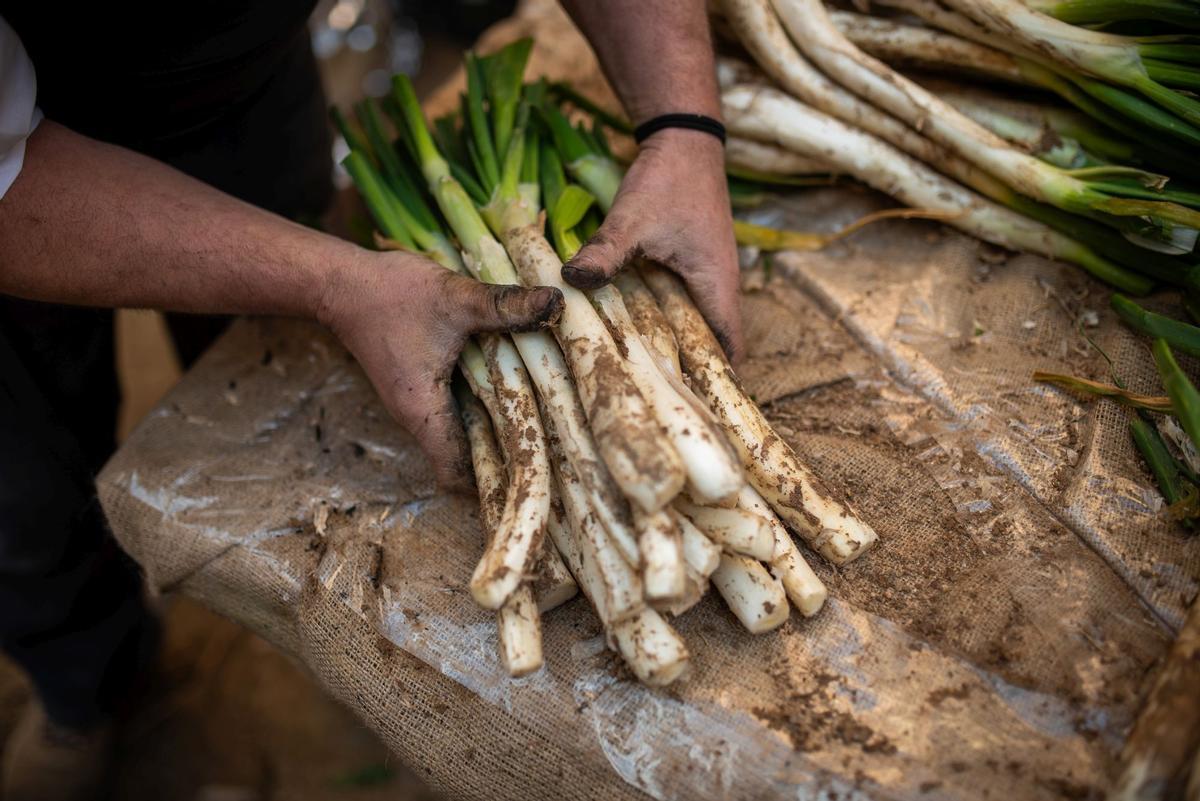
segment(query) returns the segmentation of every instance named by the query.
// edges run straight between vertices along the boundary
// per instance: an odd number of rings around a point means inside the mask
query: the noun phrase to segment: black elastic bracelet
[[[724,125],[714,118],[699,114],[683,113],[670,113],[655,117],[637,126],[634,131],[635,141],[639,144],[654,133],[667,128],[679,128],[699,131],[713,135],[724,144],[726,140],[726,130]]]

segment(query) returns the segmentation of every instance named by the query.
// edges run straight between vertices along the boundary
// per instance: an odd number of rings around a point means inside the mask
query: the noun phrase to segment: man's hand
[[[730,357],[735,360],[743,354],[736,251],[720,141],[706,132],[669,128],[649,136],[628,172],[606,220],[593,239],[564,268],[563,277],[569,283],[586,288],[603,283],[636,256],[643,255],[677,272],[687,283],[692,295]],[[635,125],[666,113],[693,113],[719,118],[721,113],[707,13],[704,0],[560,0],[597,53],[602,68]]]
[[[426,259],[409,254],[372,252],[257,209],[144,156],[83,137],[46,120],[28,141],[25,166],[0,204],[0,292],[30,299],[84,305],[316,317],[335,332],[361,363],[391,413],[418,441],[431,460],[439,483],[454,488],[470,482],[469,457],[448,388],[455,362],[467,337],[475,332],[532,329],[551,324],[561,312],[562,296],[557,290],[491,286],[460,277]]]
[[[367,254],[363,260],[336,271],[319,307],[318,318],[338,336],[363,367],[392,416],[415,437],[432,464],[439,486],[468,491],[471,477],[470,456],[450,390],[450,381],[461,349],[471,333],[534,330],[555,323],[562,309],[563,297],[557,289],[489,285],[459,276],[428,260],[407,254]]]
[[[719,140],[707,133],[669,128],[649,137],[625,177],[611,209],[599,230],[563,268],[563,278],[579,288],[593,288],[604,284],[636,257],[646,257],[676,272],[685,280],[693,297],[731,359],[736,361],[743,353],[737,257],[724,169],[723,149]]]

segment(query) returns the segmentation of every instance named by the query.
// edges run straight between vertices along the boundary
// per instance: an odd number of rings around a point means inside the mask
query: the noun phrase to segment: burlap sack
[[[1156,387],[1145,343],[1124,331],[1106,308],[1107,292],[1073,268],[1001,252],[932,223],[896,222],[876,225],[821,253],[779,256],[745,273],[745,314],[752,353],[741,374],[783,437],[834,485],[842,488],[881,536],[876,550],[840,571],[811,558],[833,595],[821,615],[754,638],[713,597],[675,622],[694,653],[691,676],[663,692],[643,688],[604,647],[599,625],[582,599],[554,611],[545,620],[546,667],[528,679],[508,680],[498,662],[493,617],[474,606],[464,588],[482,546],[475,502],[439,495],[420,452],[389,418],[356,365],[330,336],[309,323],[241,320],[133,434],[99,478],[100,494],[115,533],[157,588],[187,593],[295,653],[438,791],[468,799],[1049,798],[1098,796],[1150,674],[1197,589],[1200,545],[1164,520],[1160,500],[1128,439],[1126,412],[1109,404],[1086,405],[1029,381],[1033,368],[1102,375],[1103,364],[1079,331],[1107,350],[1135,390]],[[759,210],[754,219],[829,231],[882,204],[879,197],[853,188],[807,191]],[[562,43],[539,36],[539,52]]]

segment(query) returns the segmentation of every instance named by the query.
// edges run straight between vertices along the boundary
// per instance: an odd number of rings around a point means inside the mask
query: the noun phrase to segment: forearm
[[[608,282],[636,253],[673,270],[686,280],[688,288],[731,359],[737,361],[743,350],[738,268],[724,167],[724,151],[721,141],[707,132],[674,127],[661,129],[643,141],[600,230],[563,268],[563,278],[577,287],[592,288]],[[593,46],[605,72],[636,125],[666,113],[694,113],[721,119],[713,50],[704,0],[561,0]]]
[[[665,113],[682,112],[703,114],[720,119],[720,108],[710,34],[704,0],[562,0],[563,5],[595,49],[604,71],[636,124]]]
[[[153,308],[190,312],[259,313],[314,317],[336,270],[369,254],[351,244],[303,227],[235,199],[150,158],[85,138],[46,120],[28,141],[24,168],[0,203],[0,293],[32,299],[79,305]]]

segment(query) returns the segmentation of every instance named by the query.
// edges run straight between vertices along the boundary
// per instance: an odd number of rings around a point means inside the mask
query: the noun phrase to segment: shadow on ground
[[[423,801],[434,798],[414,774],[395,761],[380,742],[346,710],[327,697],[299,665],[260,638],[182,597],[167,603],[163,667],[154,685],[142,698],[130,721],[124,727],[114,766],[113,801],[251,801],[341,799],[360,801]],[[24,680],[9,663],[0,661],[0,746],[11,730],[29,695]]]

